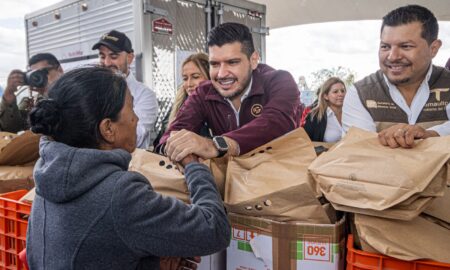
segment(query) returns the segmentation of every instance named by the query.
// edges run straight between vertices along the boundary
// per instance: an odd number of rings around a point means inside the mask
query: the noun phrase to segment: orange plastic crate
[[[379,254],[371,253],[355,249],[353,245],[353,236],[349,234],[347,245],[347,266],[346,270],[450,270],[450,264],[448,264],[431,261],[417,260],[419,261],[405,261],[386,256]]]
[[[28,219],[31,209],[31,204],[19,202],[18,200],[28,192],[27,190],[17,190],[17,191],[6,193],[0,195],[0,270],[22,270],[26,269],[22,262],[19,259],[19,253],[25,248]]]

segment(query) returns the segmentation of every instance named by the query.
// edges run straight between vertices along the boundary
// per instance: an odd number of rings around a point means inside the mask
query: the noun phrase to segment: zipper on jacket
[[[228,131],[232,131],[232,125],[231,118],[231,114],[229,114],[227,115],[228,121]]]

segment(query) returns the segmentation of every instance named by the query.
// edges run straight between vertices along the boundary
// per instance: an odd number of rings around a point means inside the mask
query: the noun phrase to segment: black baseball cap
[[[133,52],[132,45],[130,40],[124,33],[114,30],[111,31],[103,35],[100,39],[92,48],[92,50],[96,50],[97,49],[101,46],[103,45],[115,52],[120,52],[124,51],[128,53],[132,53]]]

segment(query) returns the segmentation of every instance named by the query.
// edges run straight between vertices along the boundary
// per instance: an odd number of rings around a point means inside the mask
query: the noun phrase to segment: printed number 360
[[[313,246],[308,246],[307,249],[307,254],[310,255],[321,256],[325,256],[326,254],[326,252],[325,247]]]

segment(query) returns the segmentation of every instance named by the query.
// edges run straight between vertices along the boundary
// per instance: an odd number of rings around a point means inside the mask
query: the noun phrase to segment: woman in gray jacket
[[[197,162],[197,157],[189,156],[180,163],[185,167],[186,180],[191,196],[191,204],[187,205],[176,199],[156,193],[147,179],[139,173],[128,171],[131,154],[136,146],[136,124],[138,119],[133,110],[132,97],[123,78],[104,68],[88,67],[67,72],[52,86],[46,99],[39,102],[29,115],[32,132],[43,134],[40,144],[40,158],[35,166],[36,197],[33,203],[27,236],[27,256],[30,269],[159,269],[160,257],[165,256],[187,257],[208,255],[224,249],[228,246],[230,238],[230,227],[222,203],[211,174],[207,167]]]

